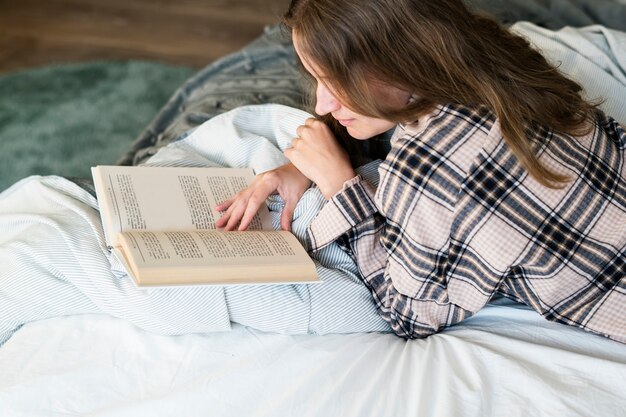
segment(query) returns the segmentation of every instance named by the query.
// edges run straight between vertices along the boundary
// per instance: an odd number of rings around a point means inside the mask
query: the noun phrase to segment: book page
[[[92,169],[99,205],[103,220],[107,242],[111,246],[117,246],[116,238],[119,232],[131,230],[168,231],[177,230],[215,230],[215,222],[221,215],[214,207],[248,186],[255,177],[251,168],[212,168],[109,166],[99,166]],[[272,229],[268,208],[263,204],[250,226],[251,230]]]
[[[162,285],[188,283],[222,283],[225,277],[236,278],[242,280],[247,279],[250,283],[261,282],[269,282],[273,279],[280,283],[286,271],[296,281],[306,280],[308,282],[317,280],[314,264],[295,236],[287,231],[260,231],[226,232],[214,230],[198,230],[188,232],[176,231],[164,232],[132,231],[121,234],[118,240],[122,251],[136,280],[141,284],[157,282]]]

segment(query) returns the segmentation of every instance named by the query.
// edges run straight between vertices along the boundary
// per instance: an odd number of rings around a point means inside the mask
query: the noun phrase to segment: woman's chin
[[[346,128],[351,137],[358,140],[366,140],[371,138],[377,135],[379,133],[377,132],[367,131],[363,131],[359,129],[355,128],[351,126],[349,126]]]

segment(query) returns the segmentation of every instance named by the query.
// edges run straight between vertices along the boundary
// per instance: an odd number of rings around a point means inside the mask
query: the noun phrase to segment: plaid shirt
[[[482,308],[494,294],[500,294],[529,305],[547,319],[583,328],[626,343],[626,171],[624,156],[626,131],[611,118],[600,116],[592,134],[582,137],[572,137],[541,128],[530,132],[543,164],[553,170],[567,175],[570,180],[562,189],[551,189],[540,184],[526,172],[504,143],[498,120],[487,109],[456,106],[440,106],[429,116],[414,124],[398,126],[391,140],[391,150],[379,169],[380,182],[376,188],[358,176],[345,183],[343,189],[331,198],[311,224],[308,231],[309,247],[314,251],[336,241],[355,258],[365,284],[371,291],[381,314],[399,336],[410,338],[424,337],[467,318]]]

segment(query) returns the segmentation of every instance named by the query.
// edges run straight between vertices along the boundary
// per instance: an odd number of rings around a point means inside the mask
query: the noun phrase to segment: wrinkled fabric
[[[0,337],[0,345],[25,323],[58,316],[94,313],[101,313],[124,319],[146,330],[161,334],[201,333],[228,330],[232,321],[264,331],[290,334],[388,331],[388,327],[378,315],[369,293],[360,280],[354,262],[337,245],[313,258],[322,284],[221,286],[206,286],[138,289],[115,258],[107,251],[95,197],[65,178],[51,177],[28,177],[0,194]],[[153,165],[220,166],[251,166],[258,172],[286,163],[281,149],[288,144],[296,127],[311,115],[299,110],[275,104],[242,107],[214,118],[202,125],[191,134],[165,147],[149,162]],[[325,201],[318,189],[312,188],[305,193],[294,211],[293,233],[303,242],[306,228]],[[278,228],[283,201],[277,196],[268,202],[275,227]]]

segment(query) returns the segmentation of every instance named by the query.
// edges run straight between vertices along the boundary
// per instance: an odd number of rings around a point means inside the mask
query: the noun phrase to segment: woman
[[[365,140],[395,127],[389,154],[379,168],[380,180],[377,189],[354,173],[349,158],[327,125],[316,119],[307,120],[285,153],[291,164],[259,176],[252,186],[217,207],[225,213],[218,227],[246,229],[254,213],[269,194],[277,192],[286,200],[281,225],[288,230],[295,203],[312,181],[329,201],[309,228],[310,247],[314,251],[336,240],[355,256],[365,285],[371,290],[381,314],[399,336],[410,338],[424,337],[463,320],[480,310],[497,293],[527,304],[549,320],[571,325],[626,343],[626,184],[623,173],[625,132],[620,125],[581,97],[581,86],[563,76],[524,40],[487,18],[472,14],[459,0],[293,0],[283,20],[292,30],[294,46],[305,70],[315,79],[316,114],[333,117],[354,139]]]

